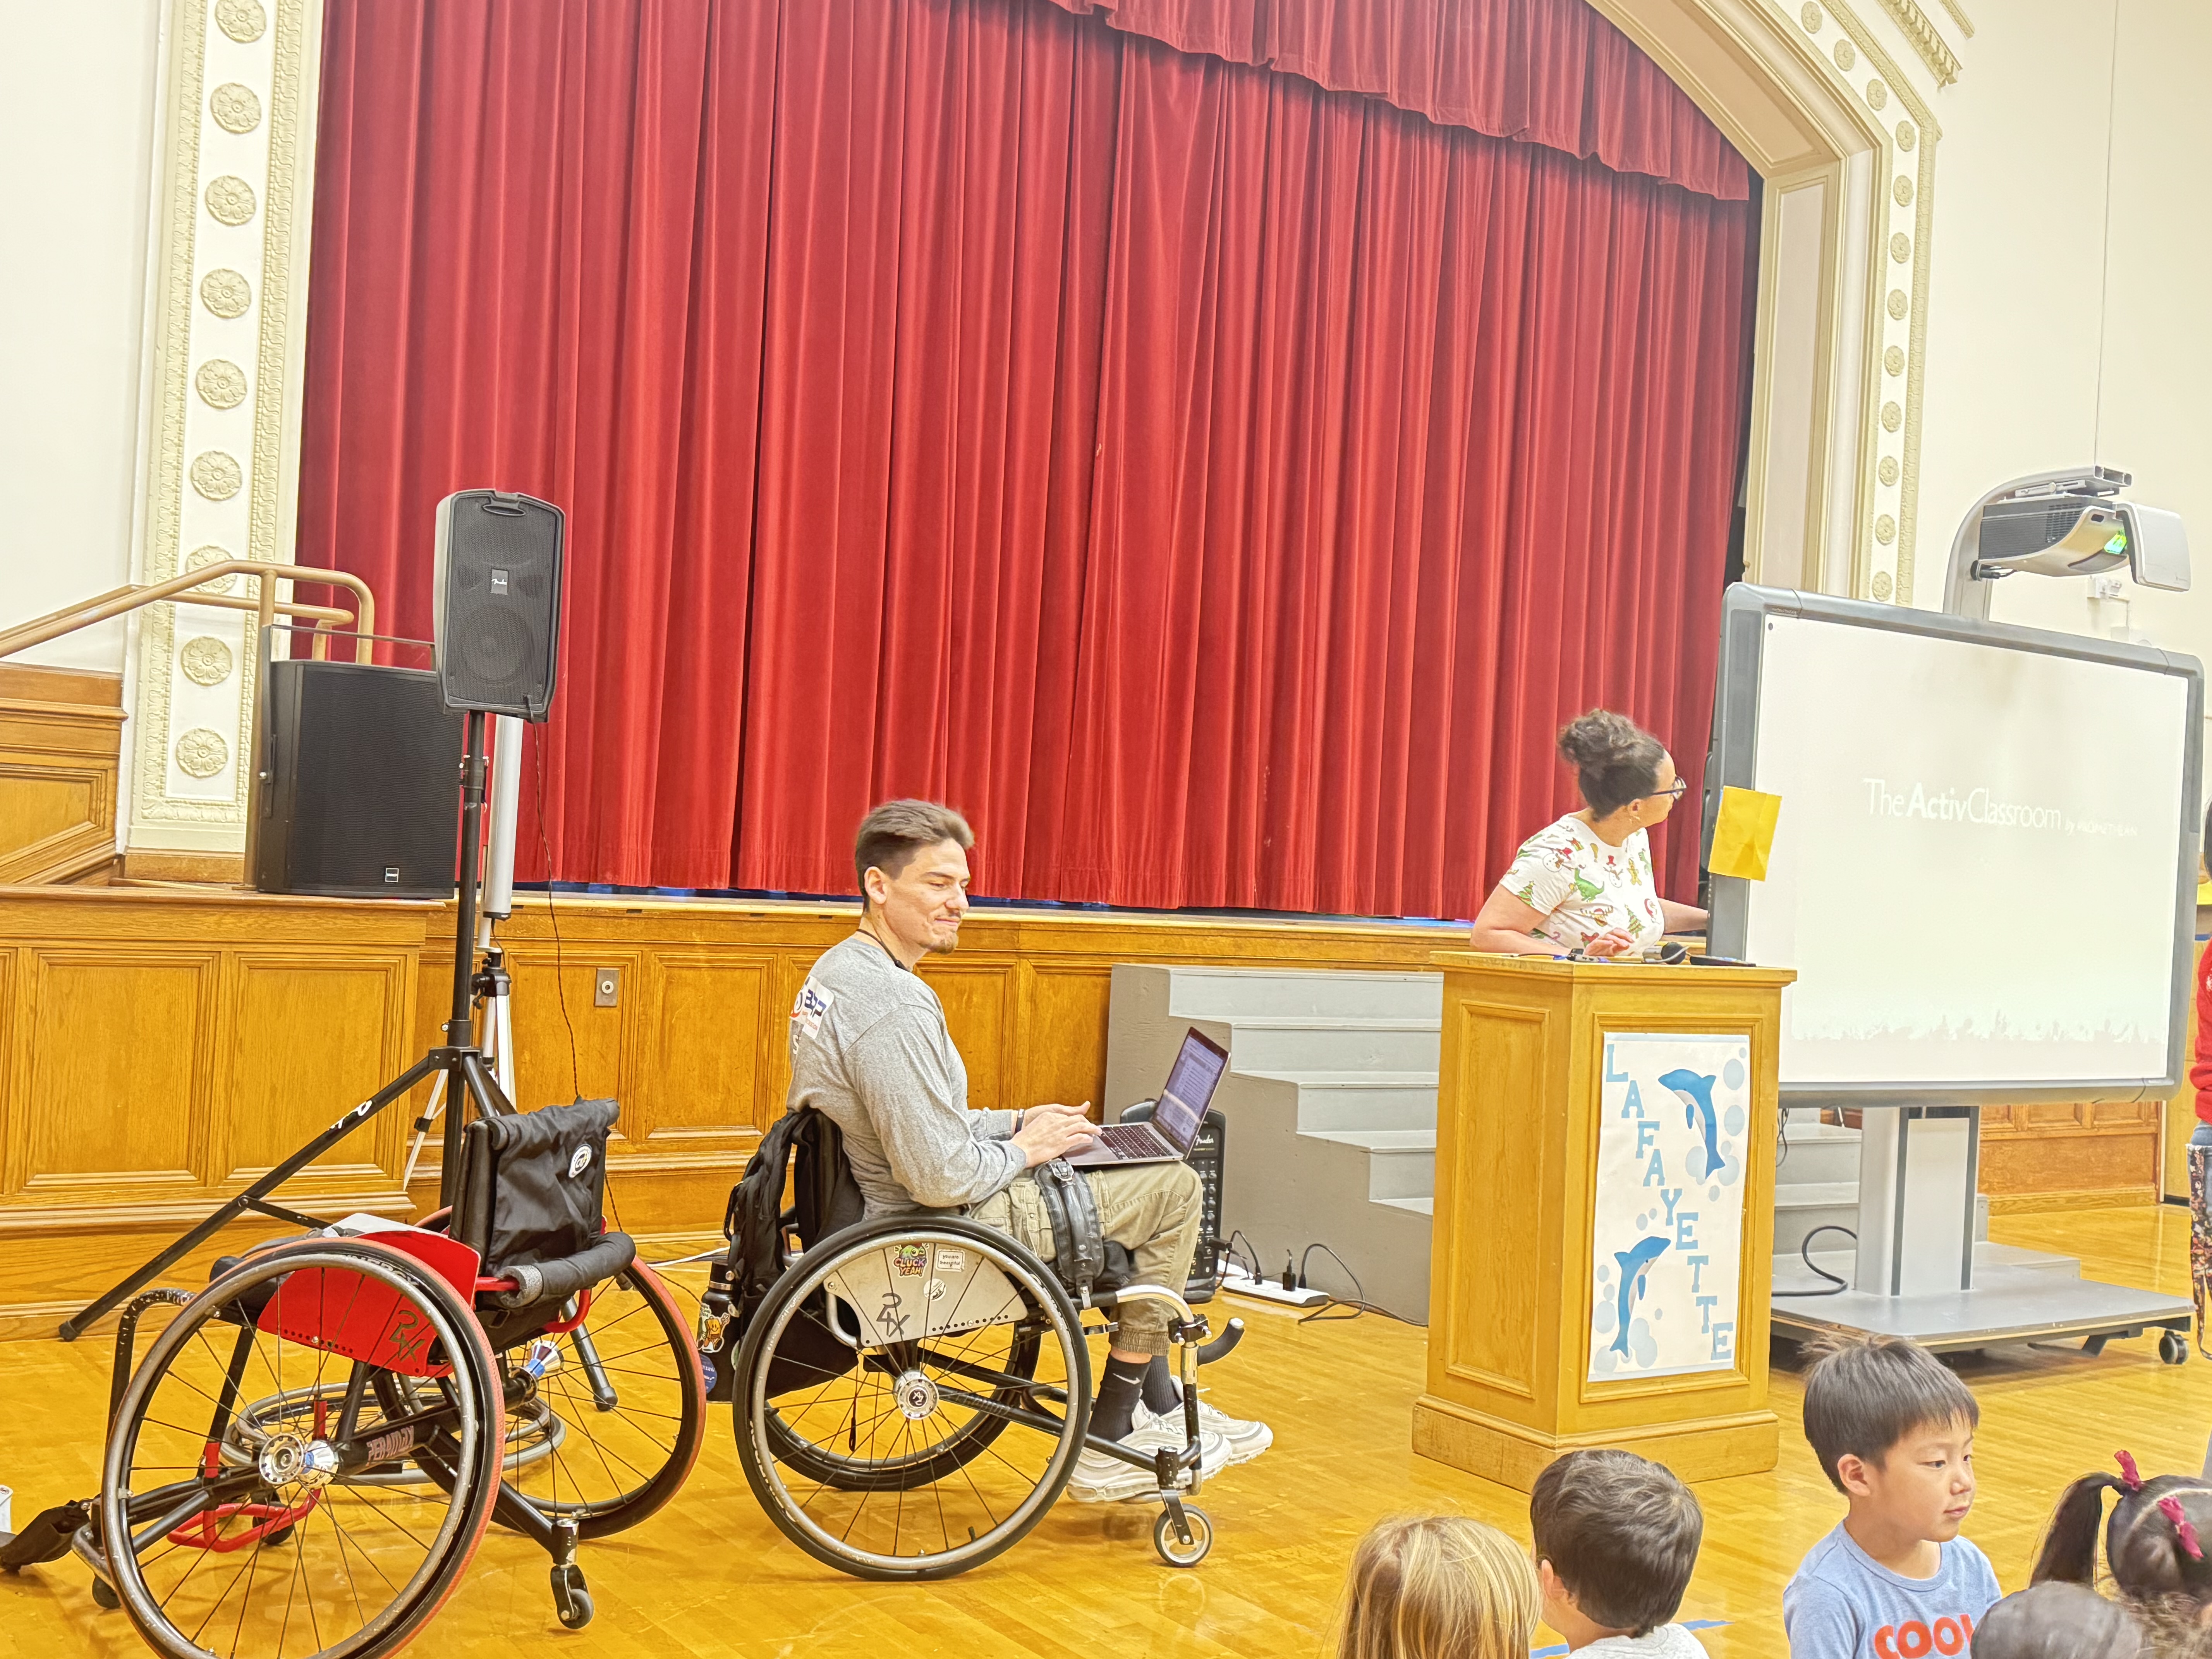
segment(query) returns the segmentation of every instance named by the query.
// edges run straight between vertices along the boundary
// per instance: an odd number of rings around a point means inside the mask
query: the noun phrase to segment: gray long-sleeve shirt
[[[968,1110],[966,1068],[950,1036],[938,995],[917,975],[901,966],[872,939],[858,932],[818,957],[794,1005],[788,1034],[792,1077],[787,1104],[815,1106],[837,1123],[869,1217],[920,1209],[951,1209],[979,1202],[1006,1188],[1026,1167],[1026,1156],[1006,1139],[1013,1131],[1012,1112]]]

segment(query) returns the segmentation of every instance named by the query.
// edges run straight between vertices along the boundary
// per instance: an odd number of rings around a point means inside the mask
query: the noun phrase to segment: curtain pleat
[[[858,816],[893,793],[950,799],[976,823],[979,891],[1030,898],[1393,915],[1470,915],[1520,839],[1572,801],[1551,736],[1583,707],[1616,706],[1662,732],[1695,783],[1710,714],[1719,598],[1740,453],[1755,209],[1731,196],[1592,159],[1609,86],[1641,86],[1644,156],[1677,143],[1693,110],[1586,9],[1572,28],[1532,0],[1190,9],[1283,56],[1414,69],[1443,18],[1468,82],[1497,68],[1486,40],[1565,38],[1555,59],[1508,71],[1575,116],[1576,143],[1527,142],[1155,35],[1043,0],[329,0],[302,449],[300,556],[366,576],[398,633],[429,632],[432,509],[453,489],[488,484],[546,495],[569,512],[569,580],[555,717],[532,733],[520,853],[525,878],[841,893]],[[1662,848],[1672,891],[1690,895],[1697,837],[1677,832]]]

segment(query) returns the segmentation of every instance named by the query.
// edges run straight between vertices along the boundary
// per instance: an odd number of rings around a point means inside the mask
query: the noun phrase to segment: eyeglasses
[[[1638,799],[1655,799],[1663,797],[1677,802],[1686,794],[1688,786],[1686,779],[1679,779],[1667,789],[1652,792]]]

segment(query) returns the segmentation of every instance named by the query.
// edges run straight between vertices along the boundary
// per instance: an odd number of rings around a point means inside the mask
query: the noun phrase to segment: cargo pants
[[[1198,1174],[1188,1163],[1160,1163],[1085,1170],[1104,1237],[1124,1245],[1132,1254],[1135,1281],[1157,1285],[1182,1295],[1189,1275],[1202,1221],[1202,1188]],[[1032,1176],[1024,1172],[1005,1190],[969,1208],[970,1218],[1010,1236],[1043,1261],[1052,1261],[1056,1248],[1042,1195]],[[1156,1299],[1133,1300],[1119,1312],[1112,1346],[1126,1352],[1167,1355],[1170,1310]]]

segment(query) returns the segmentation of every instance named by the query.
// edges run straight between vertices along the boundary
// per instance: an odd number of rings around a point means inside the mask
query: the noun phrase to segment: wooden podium
[[[1449,951],[1434,953],[1444,975],[1427,1380],[1413,1416],[1417,1452],[1524,1491],[1556,1455],[1583,1447],[1626,1447],[1697,1480],[1771,1469],[1778,1457],[1778,1424],[1766,1401],[1779,997],[1795,975],[1781,969],[1579,963]]]

